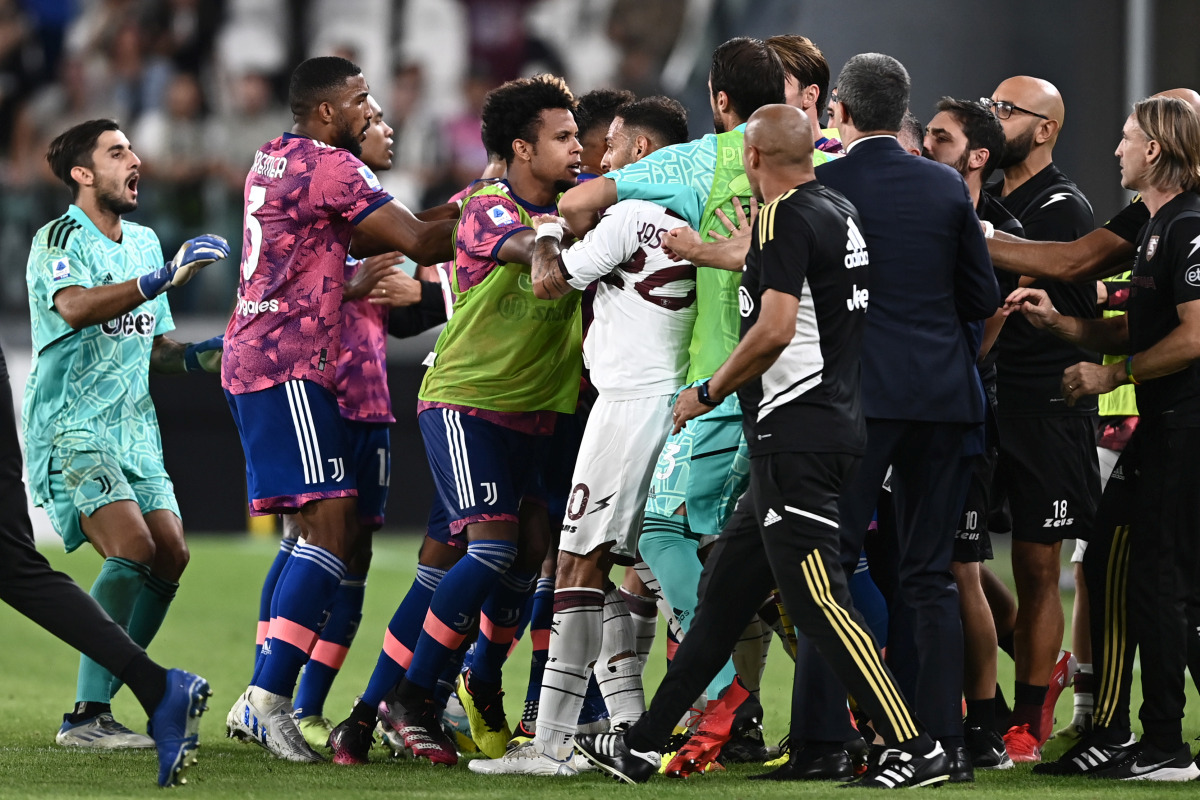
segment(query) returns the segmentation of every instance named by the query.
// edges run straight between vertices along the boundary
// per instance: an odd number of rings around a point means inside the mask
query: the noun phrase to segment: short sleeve
[[[320,161],[320,169],[312,180],[311,191],[315,193],[313,206],[322,207],[356,225],[373,211],[391,201],[392,197],[382,186],[370,168],[346,151],[334,151]]]
[[[665,207],[679,215],[694,229],[699,226],[711,187],[716,155],[716,136],[707,136],[697,141],[660,148],[634,163],[604,176],[613,180],[617,190],[618,200],[637,199],[649,201]]]
[[[574,288],[581,290],[594,281],[606,276],[633,257],[639,246],[636,231],[628,204],[619,203],[608,210],[595,228],[588,233],[582,241],[578,242],[562,253],[562,259],[570,276],[568,283]]]
[[[502,194],[486,194],[469,197],[462,210],[457,236],[459,249],[475,259],[495,261],[502,244],[514,234],[530,228],[521,221],[519,208],[511,198]]]
[[[762,292],[772,289],[801,298],[807,271],[816,248],[815,238],[811,229],[798,210],[787,204],[775,203],[760,211],[756,234],[760,247],[759,265],[760,269],[759,287]]]
[[[90,289],[94,284],[90,264],[68,249],[35,243],[31,257],[32,266],[30,272],[31,288],[47,308],[54,309],[54,297],[56,293],[71,286],[81,286]]]
[[[1103,226],[1103,227],[1128,242],[1136,245],[1139,233],[1150,219],[1149,211],[1145,204],[1136,198]]]
[[[1172,281],[1176,305],[1200,299],[1200,216],[1187,216],[1170,223],[1169,233],[1173,271]]]
[[[1083,198],[1075,193],[1066,191],[1049,194],[1039,205],[1024,214],[1021,223],[1024,229],[1026,238],[1038,241],[1050,241],[1069,242],[1077,239],[1092,231],[1095,225],[1091,210]]]

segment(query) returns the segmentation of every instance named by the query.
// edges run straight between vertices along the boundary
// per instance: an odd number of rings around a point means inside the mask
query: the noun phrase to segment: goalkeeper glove
[[[173,259],[157,270],[146,274],[137,279],[139,292],[148,300],[171,288],[185,284],[202,268],[215,261],[225,258],[229,253],[229,244],[224,238],[215,235],[205,234],[186,241],[180,248]]]

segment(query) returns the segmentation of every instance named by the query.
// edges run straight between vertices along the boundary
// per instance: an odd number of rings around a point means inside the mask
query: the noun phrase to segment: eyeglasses
[[[992,111],[998,119],[1003,120],[1009,119],[1014,111],[1030,115],[1045,120],[1050,120],[1048,116],[1020,107],[1008,101],[997,100],[987,97],[981,97],[979,103]]]

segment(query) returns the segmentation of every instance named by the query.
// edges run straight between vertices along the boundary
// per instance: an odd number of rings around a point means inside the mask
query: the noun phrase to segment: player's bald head
[[[753,113],[748,121],[744,136],[744,146],[755,148],[763,162],[764,167],[784,167],[811,164],[813,149],[812,126],[806,115],[798,108],[782,104],[772,104],[761,107]]]
[[[1061,126],[1065,118],[1065,109],[1061,95],[1053,84],[1043,79],[1027,76],[1015,76],[1002,82],[993,94],[993,99],[1006,101],[1027,110],[1041,114],[1055,121]]]
[[[1189,104],[1200,116],[1200,94],[1194,90],[1189,88],[1176,88],[1157,93],[1152,97],[1167,97],[1181,100]]]

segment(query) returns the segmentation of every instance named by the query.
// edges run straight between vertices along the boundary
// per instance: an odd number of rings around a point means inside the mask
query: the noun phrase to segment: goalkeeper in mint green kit
[[[151,229],[122,220],[120,215],[136,210],[140,162],[114,120],[92,120],[71,128],[51,143],[47,157],[52,170],[72,191],[74,201],[65,214],[37,231],[27,266],[34,357],[24,399],[23,424],[33,502],[45,509],[69,553],[88,541],[106,560],[90,593],[139,646],[146,647],[162,623],[189,557],[171,482],[163,466],[160,434],[148,386],[148,372],[216,371],[220,365],[221,337],[188,346],[165,337],[174,327],[164,291],[187,282],[198,269],[228,255],[228,244],[218,236],[201,236],[184,243],[173,260],[164,264],[160,241]],[[87,656],[81,660],[75,710],[66,716],[56,739],[60,745],[105,749],[154,747],[154,741],[114,721],[109,704],[121,682]]]

